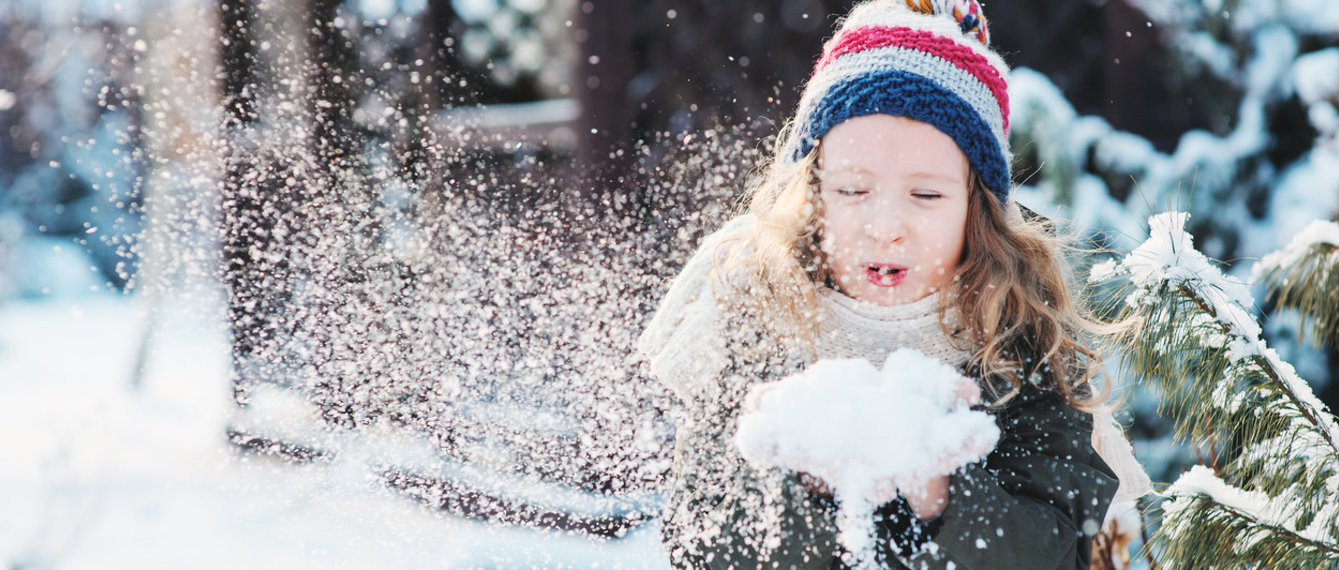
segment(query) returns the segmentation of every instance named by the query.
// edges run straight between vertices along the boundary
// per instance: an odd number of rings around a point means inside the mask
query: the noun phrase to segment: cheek
[[[935,237],[935,243],[934,250],[939,262],[946,267],[955,267],[960,260],[965,241],[965,220],[943,220]]]
[[[956,264],[964,242],[965,226],[965,212],[959,212],[948,209],[938,211],[925,212],[915,218],[917,241],[922,249],[930,258],[925,260],[944,265]]]
[[[851,228],[855,227],[855,221],[849,211],[839,210],[826,210],[820,220],[820,246],[828,256],[840,255],[840,252],[850,247],[853,237]]]

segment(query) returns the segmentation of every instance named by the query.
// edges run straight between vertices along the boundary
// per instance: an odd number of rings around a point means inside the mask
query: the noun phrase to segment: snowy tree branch
[[[1158,539],[1172,559],[1196,568],[1196,561],[1220,563],[1224,558],[1250,560],[1271,567],[1311,567],[1318,560],[1339,561],[1335,506],[1332,499],[1339,491],[1339,431],[1333,417],[1301,378],[1262,339],[1260,326],[1248,308],[1254,303],[1245,284],[1226,276],[1194,247],[1185,227],[1186,213],[1165,213],[1149,218],[1150,238],[1124,258],[1096,266],[1089,279],[1097,281],[1124,279],[1129,289],[1122,309],[1125,317],[1138,319],[1142,326],[1119,337],[1129,364],[1137,375],[1159,387],[1176,420],[1178,435],[1219,447],[1227,461],[1223,468],[1231,482],[1220,480],[1207,467],[1195,467],[1168,490]]]
[[[1329,221],[1317,220],[1300,231],[1285,248],[1264,257],[1253,269],[1253,280],[1265,286],[1271,298],[1276,299],[1279,306],[1298,310],[1304,318],[1303,325],[1311,324],[1311,335],[1315,343],[1333,345],[1339,342],[1339,224]]]
[[[1200,366],[1204,378],[1212,383],[1234,368],[1250,376],[1262,375],[1268,383],[1295,404],[1296,408],[1321,435],[1333,452],[1339,457],[1339,431],[1330,414],[1288,364],[1282,361],[1262,340],[1260,327],[1246,309],[1252,302],[1245,285],[1224,275],[1193,247],[1191,237],[1183,230],[1188,214],[1166,213],[1150,217],[1150,238],[1118,263],[1110,262],[1094,269],[1093,280],[1100,280],[1121,275],[1128,276],[1134,289],[1126,299],[1127,310],[1148,316],[1160,314],[1167,316],[1178,311],[1161,306],[1171,300],[1162,291],[1174,292],[1206,316],[1208,320],[1172,322],[1166,332],[1192,327],[1173,337],[1157,339],[1156,353],[1146,360],[1153,365],[1142,371],[1159,376],[1167,354],[1196,350],[1207,341],[1208,347],[1224,359],[1209,366]],[[1193,329],[1210,326],[1211,332]]]
[[[1316,399],[1310,389],[1304,386],[1300,387],[1305,393],[1299,392],[1299,387],[1291,367],[1274,356],[1272,350],[1265,346],[1263,341],[1256,339],[1242,339],[1257,344],[1258,351],[1244,357],[1289,399],[1310,424],[1315,427],[1335,453],[1339,455],[1339,433],[1323,404]],[[1218,315],[1213,306],[1198,294],[1194,288],[1183,283],[1175,289],[1202,311],[1217,320]],[[1220,321],[1218,325],[1225,334],[1232,334],[1233,327]],[[1279,371],[1284,367],[1288,368],[1286,373]]]
[[[1203,542],[1217,542],[1217,548],[1200,549],[1192,557],[1209,565],[1229,559],[1276,557],[1286,544],[1294,558],[1316,556],[1315,565],[1339,556],[1339,547],[1304,535],[1290,528],[1284,523],[1269,520],[1250,510],[1217,502],[1213,496],[1205,492],[1176,490],[1166,493],[1174,503],[1165,508],[1164,512],[1177,512],[1179,520],[1175,528],[1166,528],[1163,532],[1174,532],[1178,538],[1198,532]],[[1263,552],[1253,556],[1250,550],[1275,550],[1266,556]],[[1182,547],[1186,552],[1192,549],[1197,541],[1191,541]],[[1198,510],[1193,516],[1188,516],[1190,510]],[[1262,540],[1272,535],[1276,540]],[[1238,540],[1244,535],[1249,538],[1244,541]],[[1277,540],[1280,536],[1287,539],[1282,541]],[[1256,548],[1263,545],[1269,545],[1264,548]],[[1180,560],[1189,561],[1177,555]],[[1194,563],[1188,567],[1198,567]]]

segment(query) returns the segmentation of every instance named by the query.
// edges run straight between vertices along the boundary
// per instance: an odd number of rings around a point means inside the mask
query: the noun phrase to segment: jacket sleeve
[[[1092,416],[1072,408],[1058,393],[1029,386],[995,414],[1002,433],[995,450],[983,461],[963,468],[951,476],[948,504],[932,528],[933,538],[916,549],[913,543],[902,549],[894,540],[885,555],[894,557],[910,568],[982,569],[986,568],[1081,569],[1089,568],[1091,540],[1097,533],[1119,482],[1091,445]]]

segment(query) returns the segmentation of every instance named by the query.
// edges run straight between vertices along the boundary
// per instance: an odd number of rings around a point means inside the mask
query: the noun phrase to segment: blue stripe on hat
[[[797,136],[799,144],[792,159],[797,161],[813,149],[817,141],[836,125],[851,118],[879,114],[905,117],[932,125],[955,141],[987,188],[1003,202],[1007,202],[1011,183],[1009,168],[1003,153],[988,124],[970,105],[953,92],[922,76],[904,71],[881,70],[873,73],[852,75],[832,84],[813,106],[813,112],[804,118]]]

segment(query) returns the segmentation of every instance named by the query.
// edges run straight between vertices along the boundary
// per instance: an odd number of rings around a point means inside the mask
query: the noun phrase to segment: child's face
[[[821,140],[820,193],[823,208],[821,248],[832,277],[841,292],[856,299],[881,305],[895,305],[916,301],[950,285],[962,254],[969,192],[968,160],[951,138],[934,127],[911,119],[882,115],[871,115],[846,120],[830,130]]]

